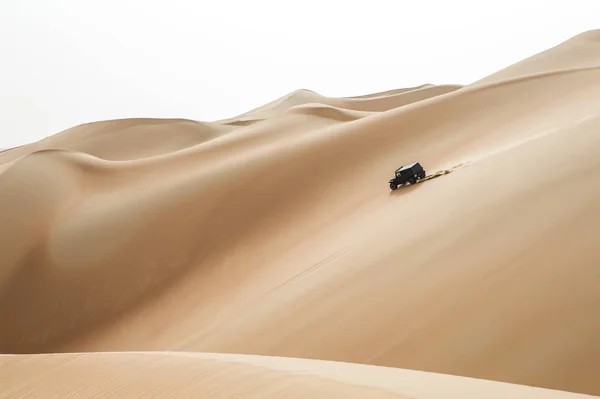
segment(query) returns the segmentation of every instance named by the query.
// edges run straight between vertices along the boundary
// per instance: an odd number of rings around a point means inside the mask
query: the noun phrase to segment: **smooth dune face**
[[[302,89],[239,116],[215,122],[149,119],[127,119],[78,125],[39,142],[0,152],[0,353],[23,355],[0,357],[0,381],[11,381],[0,393],[10,398],[43,389],[63,398],[67,389],[84,389],[83,397],[147,395],[159,391],[184,397],[216,392],[226,398],[246,393],[258,397],[462,397],[570,397],[569,393],[455,377],[464,376],[600,396],[600,267],[600,250],[596,245],[600,227],[600,41],[598,32],[587,32],[471,85],[427,85],[354,97],[332,98]],[[430,179],[392,192],[386,184],[397,167],[415,161],[422,163]],[[456,375],[448,376],[379,368],[374,365]],[[351,362],[365,365],[336,365],[321,360]],[[57,356],[29,354],[68,352]],[[117,352],[154,351],[147,354]]]
[[[5,397],[18,397],[23,391],[42,392],[44,397],[50,399],[67,397],[75,393],[81,399],[113,397],[132,398],[145,397],[195,398],[322,398],[426,399],[458,398],[490,398],[585,399],[593,396],[452,376],[381,367],[313,360],[205,353],[195,354],[177,352],[155,353],[122,353],[35,355],[31,357],[7,356],[0,358],[0,368],[7,370],[5,376],[11,380],[11,386],[4,391]],[[65,385],[56,381],[68,381],[74,375],[82,376]]]

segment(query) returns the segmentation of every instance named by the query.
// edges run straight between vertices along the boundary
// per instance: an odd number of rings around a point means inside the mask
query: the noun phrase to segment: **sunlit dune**
[[[262,398],[338,398],[432,399],[452,397],[468,398],[563,399],[591,398],[591,396],[468,378],[389,368],[312,360],[204,353],[190,353],[172,352],[150,353],[108,353],[17,356],[5,356],[0,362],[11,382],[10,387],[3,392],[6,397],[19,398],[42,392],[47,399],[70,397],[75,391],[78,398],[116,397],[161,397]]]
[[[415,88],[395,90],[363,96],[334,98],[323,96],[313,91],[303,89],[295,91],[274,101],[235,117],[219,121],[218,122],[228,125],[245,125],[270,118],[278,115],[293,107],[312,103],[358,111],[373,112],[382,112],[454,91],[463,86],[457,85],[425,85]]]
[[[137,118],[92,122],[67,129],[38,142],[0,151],[0,354],[0,397],[18,398],[43,392],[45,397],[178,397],[479,398],[566,398],[600,394],[600,247],[596,247],[600,226],[600,31],[588,31],[469,85],[430,84],[351,97],[330,97],[308,90],[298,90],[247,112],[221,121]],[[419,161],[428,177],[391,191],[387,183],[398,167]]]
[[[177,119],[166,119],[134,118],[126,119],[96,122],[85,124],[68,129],[38,142],[9,151],[0,152],[0,164],[17,158],[33,151],[56,148],[73,150],[86,153],[109,160],[131,160],[155,156],[175,151],[203,143],[231,131],[231,127],[217,124]]]

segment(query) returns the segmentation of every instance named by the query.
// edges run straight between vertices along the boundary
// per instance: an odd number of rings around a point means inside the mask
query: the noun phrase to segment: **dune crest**
[[[291,108],[312,103],[355,111],[372,112],[383,112],[440,95],[452,92],[463,86],[457,85],[425,85],[413,88],[393,90],[361,96],[351,97],[326,97],[310,90],[300,89],[255,109],[234,117],[218,121],[218,123],[229,125],[249,124],[268,119],[276,116]]]
[[[499,81],[509,78],[521,77],[539,73],[596,67],[600,64],[600,56],[597,51],[600,44],[600,29],[584,32],[568,39],[551,48],[534,55],[507,67],[474,83],[470,86]]]
[[[76,126],[34,143],[0,152],[0,165],[35,151],[54,148],[84,152],[108,160],[133,160],[167,153],[203,143],[232,131],[232,127],[215,124],[179,119],[137,118],[123,119],[88,123]]]
[[[327,97],[310,90],[298,90],[238,116],[213,122],[172,119],[132,118],[82,124],[31,144],[0,152],[0,317],[0,381],[10,381],[0,392],[11,397],[42,390],[61,398],[69,390],[82,389],[82,397],[154,394],[207,395],[217,386],[223,398],[246,394],[264,397],[290,396],[415,398],[458,397],[579,397],[574,393],[600,395],[600,330],[598,276],[600,250],[595,246],[600,224],[600,158],[597,151],[600,140],[600,41],[596,30],[577,36],[470,85],[425,85],[351,97]],[[427,179],[391,192],[386,183],[396,168],[417,160],[426,168]],[[178,391],[169,383],[190,388]]]

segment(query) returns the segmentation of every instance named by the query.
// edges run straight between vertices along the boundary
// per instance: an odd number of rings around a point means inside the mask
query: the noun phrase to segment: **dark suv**
[[[407,183],[414,184],[420,179],[427,177],[425,171],[421,165],[417,162],[408,165],[404,165],[395,171],[395,177],[389,180],[389,185],[392,190],[396,190],[400,186]]]

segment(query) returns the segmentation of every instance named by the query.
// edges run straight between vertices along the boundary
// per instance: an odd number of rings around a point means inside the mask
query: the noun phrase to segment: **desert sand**
[[[38,142],[0,151],[0,398],[82,398],[183,397],[240,398],[324,397],[331,398],[566,398],[600,394],[600,247],[596,247],[600,220],[600,30],[584,33],[469,85],[432,84],[336,99],[303,88],[231,119],[215,121],[140,118],[93,122],[65,130]],[[418,160],[430,176],[417,184],[391,191],[387,184],[397,167]]]

